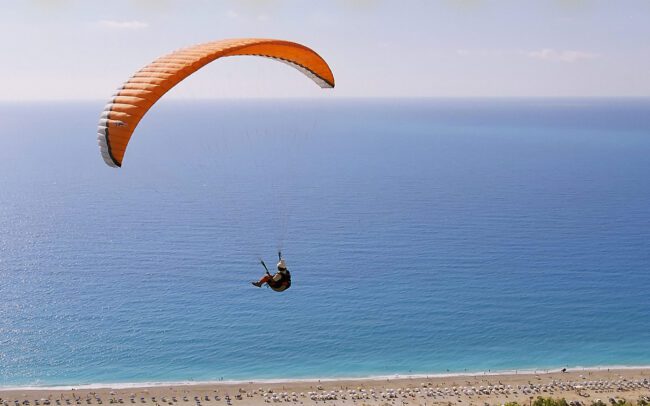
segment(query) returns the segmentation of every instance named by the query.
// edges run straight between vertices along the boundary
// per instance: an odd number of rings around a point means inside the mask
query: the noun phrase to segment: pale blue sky
[[[530,0],[461,0],[419,1],[344,0],[316,1],[265,0],[216,1],[130,0],[93,1],[53,0],[3,0],[0,4],[1,100],[63,99],[105,99],[137,69],[169,51],[199,42],[234,37],[268,37],[297,41],[314,49],[330,63],[338,84],[332,92],[322,90],[283,64],[251,57],[228,58],[212,64],[169,93],[168,97],[185,98],[255,97],[467,97],[650,96],[650,1]]]

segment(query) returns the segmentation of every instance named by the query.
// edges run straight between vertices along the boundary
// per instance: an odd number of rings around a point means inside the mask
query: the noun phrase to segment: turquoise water
[[[0,104],[0,386],[128,382],[357,376],[573,366],[650,364],[650,100],[326,100],[279,101],[162,102],[141,122],[120,171],[105,166],[96,147],[95,127],[102,104]],[[260,256],[272,263],[278,248],[283,249],[295,283],[284,295],[248,284],[261,275]]]

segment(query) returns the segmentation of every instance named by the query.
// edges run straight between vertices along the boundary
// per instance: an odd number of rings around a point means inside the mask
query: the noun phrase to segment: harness
[[[272,279],[267,282],[270,288],[275,291],[280,292],[288,289],[291,285],[291,275],[287,268],[287,270],[281,273],[282,277],[279,281],[275,281]]]

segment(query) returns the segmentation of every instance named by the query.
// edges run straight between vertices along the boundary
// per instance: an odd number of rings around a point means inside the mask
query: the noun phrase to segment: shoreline
[[[596,367],[568,369],[565,373],[560,370],[542,370],[511,373],[507,372],[427,375],[419,377],[400,375],[377,377],[371,379],[353,378],[345,379],[250,381],[221,381],[210,383],[193,382],[177,385],[167,383],[154,386],[149,382],[119,388],[106,383],[95,387],[21,388],[0,389],[0,406],[221,406],[254,406],[281,403],[296,406],[498,406],[508,404],[512,406],[532,406],[533,400],[540,397],[566,400],[570,406],[617,405],[647,405],[650,400],[650,367],[637,368],[633,367],[616,368]]]
[[[587,367],[579,366],[530,369],[532,368],[501,370],[450,372],[441,372],[409,374],[399,374],[356,376],[296,378],[258,378],[233,380],[179,381],[153,381],[79,384],[45,384],[41,386],[36,384],[0,386],[0,392],[22,391],[56,391],[114,389],[159,388],[170,387],[215,386],[247,385],[254,384],[272,384],[331,383],[357,381],[411,380],[474,377],[528,376],[533,375],[545,375],[561,373],[564,367],[570,373],[586,372],[621,371],[647,371],[650,375],[650,365],[604,365]]]

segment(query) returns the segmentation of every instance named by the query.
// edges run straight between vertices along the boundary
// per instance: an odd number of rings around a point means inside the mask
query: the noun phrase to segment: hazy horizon
[[[311,47],[328,61],[336,78],[337,88],[324,92],[287,66],[259,58],[233,57],[209,65],[172,90],[167,97],[191,99],[317,97],[321,98],[358,97],[368,98],[439,97],[467,98],[650,97],[650,86],[649,3],[642,0],[618,2],[568,0],[519,2],[497,2],[476,0],[396,3],[377,0],[340,1],[311,4],[307,11],[300,2],[290,0],[198,2],[124,0],[112,2],[109,8],[100,3],[69,0],[47,1],[35,0],[27,2],[5,1],[0,19],[0,49],[8,62],[0,67],[3,89],[0,100],[106,100],[134,71],[172,50],[200,42],[237,37],[265,37],[292,40]]]
[[[235,101],[239,102],[281,100],[287,101],[304,100],[333,103],[337,100],[368,100],[387,101],[394,100],[471,101],[484,101],[497,100],[510,101],[514,100],[535,101],[568,101],[572,100],[581,101],[605,101],[610,100],[615,101],[643,101],[650,100],[650,96],[455,96],[340,96],[333,99],[314,96],[282,96],[276,97],[270,96],[254,96],[238,97],[234,96],[185,98],[181,97],[165,97],[156,103],[184,103],[220,101]],[[98,98],[79,98],[66,100],[56,99],[5,100],[0,98],[0,104],[61,103],[105,103],[106,99]]]

